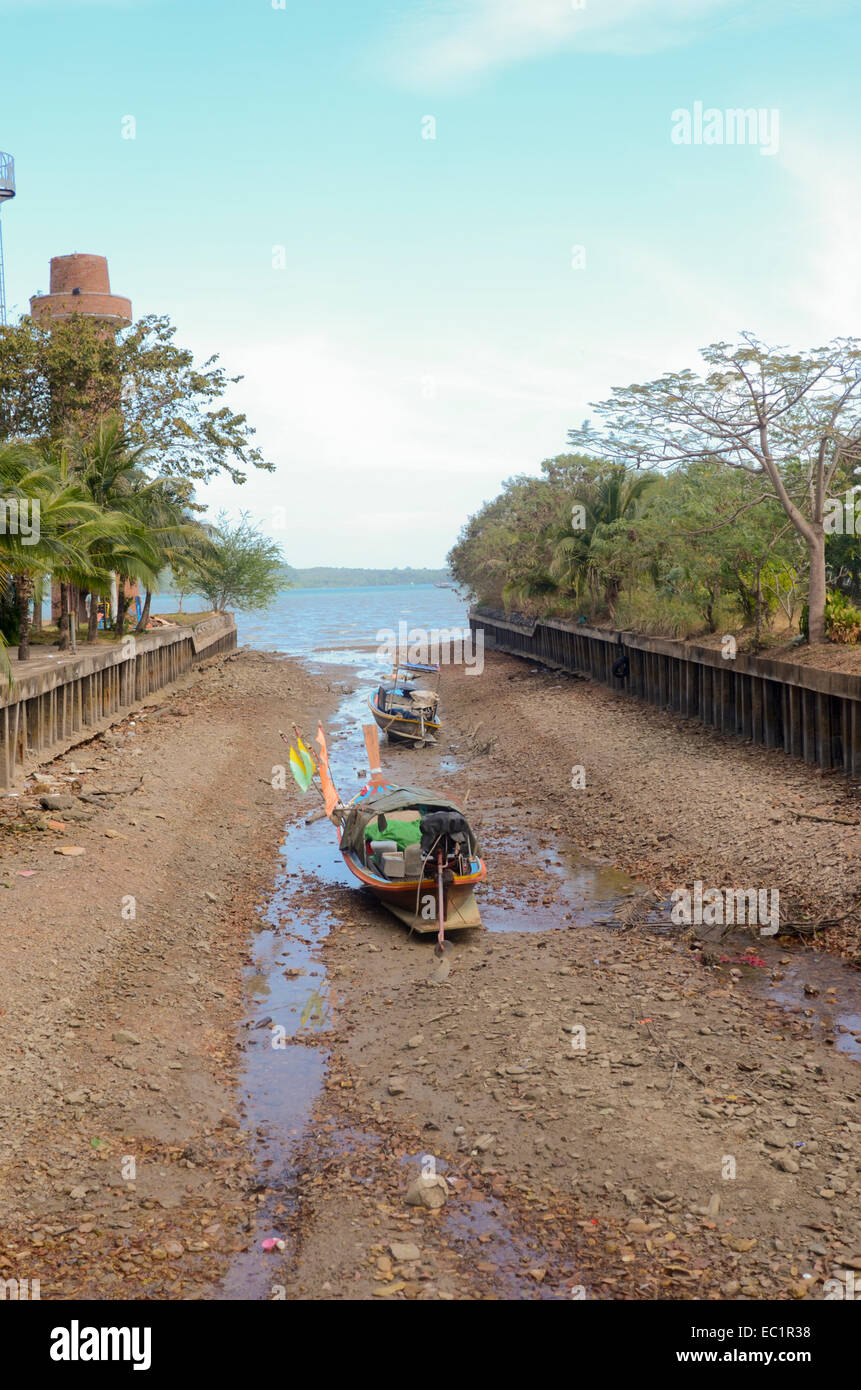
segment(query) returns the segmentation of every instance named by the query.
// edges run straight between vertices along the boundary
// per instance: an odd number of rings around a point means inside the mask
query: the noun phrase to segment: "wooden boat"
[[[321,727],[317,739],[320,751],[318,772],[327,816],[337,828],[340,852],[350,873],[402,922],[414,932],[435,934],[442,949],[446,931],[482,927],[473,889],[488,875],[473,831],[462,809],[452,800],[425,788],[400,786],[385,780],[380,767],[378,730],[371,724],[363,728],[370,766],[370,781],[348,802],[341,801],[330,776],[325,738]]]
[[[413,932],[436,934],[441,943],[447,930],[482,927],[474,889],[486,876],[486,867],[479,855],[475,835],[457,804],[427,789],[370,783],[349,804],[339,830],[339,846],[346,865],[355,878]]]
[[[436,743],[441,726],[438,716],[438,695],[439,666],[399,662],[393,668],[391,680],[382,683],[368,699],[368,706],[379,729],[391,740],[411,743],[413,747],[419,748]],[[436,676],[436,688],[417,687],[416,676]]]

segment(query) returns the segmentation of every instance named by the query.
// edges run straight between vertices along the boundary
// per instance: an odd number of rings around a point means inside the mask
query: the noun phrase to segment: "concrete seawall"
[[[485,647],[527,658],[557,669],[583,673],[615,689],[770,749],[780,749],[809,763],[853,777],[861,777],[861,677],[742,654],[729,661],[716,650],[628,632],[618,633],[553,619],[525,620],[489,610],[472,610],[469,618],[472,630],[484,629]],[[629,675],[623,680],[613,675],[613,665],[622,655],[629,659]]]
[[[0,788],[11,788],[19,776],[110,725],[153,692],[171,684],[200,661],[237,647],[236,624],[231,614],[212,617],[193,626],[162,628],[106,646],[80,647],[77,655],[60,657],[57,653],[34,647],[30,663],[13,662],[14,688],[0,688]]]

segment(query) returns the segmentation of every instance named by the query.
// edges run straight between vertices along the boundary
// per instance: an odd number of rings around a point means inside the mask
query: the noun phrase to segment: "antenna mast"
[[[15,183],[14,160],[10,154],[0,152],[0,212],[6,202],[15,197],[16,190]],[[0,326],[5,326],[7,322],[4,263],[2,233],[2,220],[0,220]]]

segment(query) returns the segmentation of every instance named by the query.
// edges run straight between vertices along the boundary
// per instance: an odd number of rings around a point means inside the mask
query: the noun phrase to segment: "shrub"
[[[855,644],[861,636],[861,612],[846,595],[837,590],[831,590],[827,595],[825,611],[826,634],[834,643]]]

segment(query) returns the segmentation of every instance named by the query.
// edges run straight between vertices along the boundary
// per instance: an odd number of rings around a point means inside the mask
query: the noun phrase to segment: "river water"
[[[283,590],[269,611],[261,613],[236,613],[239,642],[261,649],[281,651],[292,656],[304,657],[357,643],[364,647],[377,641],[377,633],[389,629],[397,632],[400,622],[419,629],[449,629],[467,626],[467,602],[450,588],[408,585],[404,586],[356,587]],[[153,602],[153,614],[177,612],[178,598],[166,592]],[[204,599],[186,594],[184,608],[190,612],[207,607]]]

